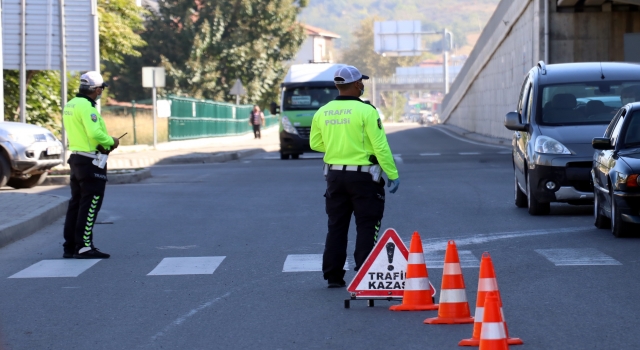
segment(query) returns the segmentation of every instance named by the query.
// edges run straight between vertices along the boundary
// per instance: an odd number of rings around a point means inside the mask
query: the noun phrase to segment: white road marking
[[[440,269],[444,267],[444,261],[445,251],[429,251],[424,253],[425,261],[427,268],[429,269],[433,268]],[[475,257],[471,251],[467,250],[458,250],[459,259],[461,268],[478,268],[480,265],[480,261]]]
[[[455,241],[457,246],[480,244],[498,240],[543,235],[551,234],[570,233],[593,230],[593,227],[572,227],[570,228],[547,229],[524,231],[517,231],[496,233],[478,234],[466,237],[456,239]],[[446,250],[447,244],[447,240],[441,238],[423,239],[423,248],[426,251],[441,250]]]
[[[164,246],[156,247],[156,248],[161,250],[174,249],[183,250],[188,249],[192,249],[197,247],[197,245],[188,245],[186,246]]]
[[[211,257],[179,257],[165,258],[147,275],[183,275],[206,274],[211,274],[215,271],[225,258],[225,256],[215,256]]]
[[[62,259],[58,260],[43,260],[9,277],[10,278],[38,278],[61,277],[76,277],[94,265],[101,261],[100,259]]]
[[[439,156],[442,154],[440,153],[420,153],[420,156]]]
[[[402,160],[401,154],[394,154],[393,157],[395,161],[398,164],[402,164],[403,162],[403,158]]]
[[[284,263],[283,270],[282,272],[322,272],[322,254],[289,254]],[[344,269],[348,270],[349,265],[349,261],[346,261]]]
[[[190,311],[184,315],[180,317],[167,326],[161,331],[159,332],[151,338],[153,342],[154,341],[163,336],[173,328],[180,325],[186,321],[186,320],[194,315],[199,312],[211,306],[222,299],[228,297],[231,293],[229,292],[225,294],[208,302],[202,304],[198,307]]]
[[[504,149],[506,148],[510,148],[510,146],[504,146],[494,145],[478,142],[473,141],[456,135],[441,127],[433,127],[434,130],[437,130],[455,139],[468,143],[487,147]]]
[[[573,266],[596,265],[622,265],[620,262],[594,248],[576,248],[570,249],[536,249],[535,251],[543,256],[556,266]]]
[[[478,152],[459,152],[459,155],[479,155],[482,153]]]

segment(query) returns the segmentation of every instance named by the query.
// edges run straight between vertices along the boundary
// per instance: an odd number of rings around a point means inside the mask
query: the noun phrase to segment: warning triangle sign
[[[229,94],[232,95],[246,95],[246,91],[244,88],[240,79],[237,79],[234,84]]]
[[[403,296],[408,257],[408,250],[396,231],[390,228],[385,231],[346,290],[351,293],[352,297],[371,298],[402,298]]]

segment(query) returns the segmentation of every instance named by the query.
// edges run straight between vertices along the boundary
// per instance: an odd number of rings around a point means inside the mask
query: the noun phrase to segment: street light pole
[[[449,32],[445,29],[443,31],[442,49],[443,51],[443,61],[444,91],[444,95],[448,94],[449,90],[449,79],[448,58],[449,42],[447,37]]]

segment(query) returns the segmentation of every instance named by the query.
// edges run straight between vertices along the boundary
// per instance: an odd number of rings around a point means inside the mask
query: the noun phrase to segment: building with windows
[[[305,24],[301,24],[305,31],[307,36],[294,60],[290,63],[295,64],[312,63],[325,62],[333,63],[333,40],[341,38],[339,35],[326,30]]]

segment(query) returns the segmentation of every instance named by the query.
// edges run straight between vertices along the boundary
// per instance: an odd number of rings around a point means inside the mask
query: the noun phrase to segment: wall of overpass
[[[515,109],[524,76],[528,70],[545,57],[544,32],[544,1],[549,1],[549,58],[547,64],[592,61],[624,61],[624,33],[640,33],[640,13],[637,6],[606,3],[597,7],[558,7],[555,0],[502,0],[481,35],[474,49],[450,89],[442,104],[441,119],[444,123],[454,125],[473,132],[488,136],[510,139],[512,132],[503,127],[504,114]],[[584,1],[577,4],[584,5]]]

